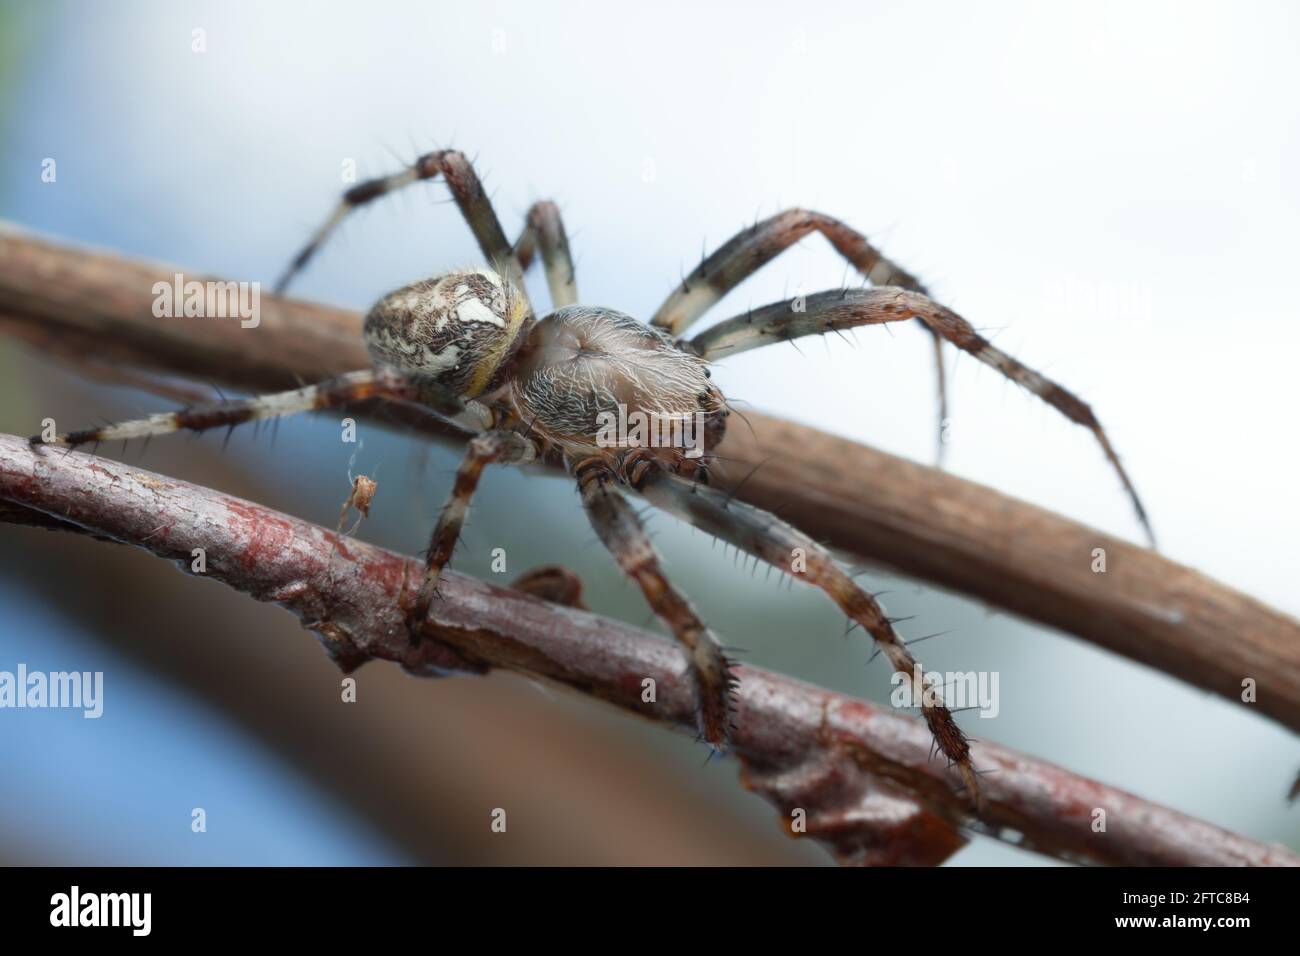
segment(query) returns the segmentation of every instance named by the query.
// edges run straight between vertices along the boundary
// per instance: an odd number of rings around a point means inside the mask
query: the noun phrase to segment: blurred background
[[[464,3],[0,3],[0,217],[55,236],[267,285],[337,200],[348,160],[363,178],[390,172],[428,148],[453,145],[476,157],[509,235],[533,199],[557,199],[570,229],[582,299],[647,317],[700,255],[755,218],[797,203],[839,216],[862,230],[1004,348],[1083,395],[1103,420],[1150,507],[1164,553],[1297,615],[1294,388],[1300,325],[1293,314],[1300,157],[1300,11],[1288,3],[1027,3],[468,4]],[[735,761],[710,761],[692,740],[513,674],[427,682],[380,663],[361,669],[357,704],[341,703],[338,672],[293,618],[143,554],[78,538],[0,526],[0,668],[104,670],[105,715],[95,722],[60,710],[0,711],[0,862],[99,864],[590,863],[827,864],[820,848],[785,837],[770,806],[738,785]],[[1300,812],[1284,803],[1300,759],[1294,737],[1268,720],[1064,635],[880,570],[865,579],[917,633],[951,629],[920,655],[932,669],[1000,672],[1000,716],[964,716],[967,729],[1265,841],[1300,847]],[[379,479],[379,497],[360,537],[411,554],[423,548],[458,457],[456,450],[363,423],[360,447],[340,444],[335,422],[301,417],[270,433],[156,441],[129,459],[332,526],[353,470]],[[715,379],[732,398],[929,464],[936,406],[928,338],[915,327],[750,352],[722,366]],[[1133,540],[1141,540],[1126,500],[1090,435],[951,349],[952,471]],[[705,539],[662,515],[651,520],[668,565],[726,644],[748,648],[745,660],[876,700],[888,699],[888,675],[817,591],[778,589],[736,567]],[[567,480],[499,470],[488,472],[454,568],[489,578],[492,548],[507,548],[509,575],[555,560],[579,571],[595,611],[654,628],[648,609],[602,551]],[[479,258],[442,184],[423,184],[358,212],[295,286],[297,294],[360,309],[399,284]],[[0,339],[0,431],[31,434],[45,415],[73,426],[171,407],[165,398],[102,384]],[[709,319],[845,281],[844,264],[813,236],[728,296]],[[1031,865],[1042,859],[979,837],[953,863]],[[508,810],[508,833],[489,832],[495,807]],[[205,808],[207,833],[190,832],[192,808]],[[57,181],[41,181],[45,159],[57,161]]]

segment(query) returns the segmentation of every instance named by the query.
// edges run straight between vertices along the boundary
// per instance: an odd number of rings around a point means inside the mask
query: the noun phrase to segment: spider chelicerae
[[[276,284],[284,290],[350,211],[410,184],[442,176],[491,267],[453,271],[385,295],[365,317],[365,338],[375,366],[289,392],[208,404],[59,436],[51,442],[70,446],[186,430],[198,431],[378,398],[419,405],[473,433],[431,537],[424,580],[407,602],[406,620],[417,641],[485,466],[559,458],[576,480],[591,526],[685,650],[695,683],[701,737],[716,749],[725,748],[732,725],[733,668],[719,644],[666,575],[626,490],[826,593],[852,621],[867,631],[895,670],[906,676],[936,743],[973,797],[979,792],[968,740],[879,605],[817,542],[782,520],[709,486],[709,464],[727,426],[728,403],[710,380],[709,363],[760,346],[872,324],[918,319],[933,335],[939,370],[940,418],[944,417],[942,342],[968,352],[1093,432],[1121,479],[1149,536],[1150,525],[1134,488],[1091,409],[1074,395],[996,348],[959,315],[933,301],[916,278],[890,261],[861,234],[833,217],[797,208],[785,211],[743,230],[710,255],[674,288],[648,325],[613,309],[580,305],[566,231],[554,202],[537,202],[529,209],[519,240],[511,245],[471,163],[459,152],[445,149],[422,156],[406,171],[353,186]],[[688,339],[682,334],[718,300],[770,260],[813,231],[822,234],[872,287],[836,289],[775,303],[723,321]],[[696,422],[704,450],[625,434],[610,442],[606,423],[639,415],[645,422]],[[539,319],[530,304],[523,275],[540,256],[555,309]],[[556,589],[545,573],[529,579],[538,594]]]

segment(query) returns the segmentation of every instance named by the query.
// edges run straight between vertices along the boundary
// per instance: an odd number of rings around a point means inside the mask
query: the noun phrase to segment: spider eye
[[[522,340],[520,334],[530,316],[527,303],[507,281],[490,269],[457,270],[395,290],[379,301],[366,317],[365,330],[366,345],[375,361],[419,377],[429,379],[463,397],[473,398],[491,386],[495,374]]]

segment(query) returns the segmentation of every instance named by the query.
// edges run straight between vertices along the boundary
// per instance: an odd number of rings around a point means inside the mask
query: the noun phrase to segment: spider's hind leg
[[[408,634],[413,645],[418,643],[443,570],[450,560],[484,469],[490,463],[524,464],[534,459],[538,451],[530,439],[512,431],[493,430],[481,433],[470,440],[456,475],[452,489],[432,533],[426,559],[425,577],[407,614]]]
[[[634,510],[617,487],[618,477],[602,458],[592,457],[577,463],[572,469],[593,528],[626,575],[636,583],[655,613],[670,629],[685,651],[696,690],[701,735],[715,750],[724,750],[729,740],[732,724],[735,678],[723,650],[683,596],[676,591],[663,573],[658,555]]]
[[[410,400],[417,397],[411,385],[394,373],[382,370],[365,370],[347,374],[313,385],[285,392],[268,394],[250,398],[209,403],[146,417],[63,434],[48,441],[38,434],[29,439],[32,444],[50,444],[71,447],[108,441],[144,438],[186,430],[198,432],[224,427],[232,428],[243,423],[281,417],[312,410],[339,407],[370,398],[381,397]]]
[[[525,220],[525,226],[514,248],[514,255],[522,270],[527,271],[539,248],[553,305],[557,308],[578,303],[575,268],[572,259],[567,234],[557,205],[551,201],[539,201],[530,207]]]
[[[507,238],[481,182],[468,158],[457,150],[440,150],[420,156],[410,167],[397,173],[363,182],[346,191],[335,209],[296,256],[276,283],[275,291],[280,294],[309,262],[337,227],[355,209],[409,185],[443,176],[462,215],[469,225],[482,252],[493,266],[504,273],[526,298],[522,274]]]

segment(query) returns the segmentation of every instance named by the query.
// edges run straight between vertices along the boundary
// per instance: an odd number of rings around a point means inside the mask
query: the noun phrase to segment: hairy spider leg
[[[276,418],[313,410],[342,407],[366,399],[381,398],[429,408],[441,418],[474,431],[480,431],[492,422],[492,412],[478,403],[459,401],[414,382],[391,369],[379,368],[348,373],[320,383],[288,391],[241,399],[214,402],[60,435],[47,442],[38,434],[29,439],[32,444],[49,444],[73,447],[98,442],[144,438],[187,430],[197,432],[223,427],[231,428],[248,422]]]
[[[889,259],[862,234],[838,219],[813,211],[795,208],[781,212],[738,233],[701,262],[672,292],[653,316],[652,323],[679,336],[719,300],[757,270],[812,232],[821,233],[842,257],[875,286],[896,286],[926,294],[927,290],[917,277]],[[938,459],[942,460],[946,447],[943,438],[944,423],[948,417],[947,388],[941,337],[935,334],[933,340],[938,400]]]
[[[592,526],[625,575],[637,584],[651,608],[669,629],[685,651],[696,693],[700,734],[716,750],[725,750],[732,731],[733,697],[737,681],[722,648],[682,595],[673,588],[663,571],[659,557],[634,510],[617,487],[620,479],[603,458],[593,457],[578,462],[573,468],[584,506]]]
[[[557,205],[553,201],[545,200],[534,203],[528,211],[523,230],[514,247],[514,256],[523,271],[527,271],[539,249],[554,309],[577,303],[576,271],[573,263],[567,234]]]
[[[318,251],[336,227],[355,209],[403,187],[442,175],[449,187],[453,197],[488,262],[509,278],[527,298],[522,273],[509,242],[478,176],[469,160],[458,150],[442,150],[423,155],[404,171],[363,182],[347,190],[336,208],[297,255],[276,283],[275,292],[282,292]]]
[[[418,642],[443,570],[450,560],[484,469],[490,463],[523,465],[536,459],[538,451],[533,441],[520,434],[504,430],[490,430],[477,435],[468,442],[465,454],[458,468],[453,486],[432,533],[426,559],[425,575],[415,601],[408,615],[408,630],[413,644]]]
[[[779,569],[823,590],[851,620],[865,629],[896,671],[906,677],[911,688],[913,703],[917,702],[940,751],[957,769],[964,783],[978,802],[980,792],[967,738],[957,724],[936,688],[928,686],[921,668],[893,627],[880,605],[852,579],[819,544],[770,513],[739,502],[718,491],[675,477],[647,456],[629,468],[630,485],[655,506]]]
[[[1070,420],[1092,431],[1122,482],[1151,546],[1156,544],[1150,520],[1133,483],[1091,408],[1074,394],[993,346],[959,315],[916,291],[884,287],[858,290],[830,290],[796,300],[784,300],[726,320],[696,335],[684,346],[710,361],[773,343],[866,325],[918,319],[937,335],[1033,393]]]

